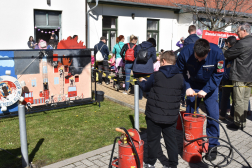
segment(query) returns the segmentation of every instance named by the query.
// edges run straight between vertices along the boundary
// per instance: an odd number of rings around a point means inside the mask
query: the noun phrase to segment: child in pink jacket
[[[157,61],[153,64],[154,70],[154,72],[159,71],[160,65],[160,58],[161,57],[157,56]]]

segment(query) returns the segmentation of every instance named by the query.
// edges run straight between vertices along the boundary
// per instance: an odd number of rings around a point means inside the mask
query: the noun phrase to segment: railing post
[[[22,167],[25,168],[29,166],[28,154],[27,139],[26,127],[25,112],[25,106],[23,105],[18,105],[19,124],[20,132],[20,140],[21,146],[22,162]]]
[[[135,120],[134,119],[135,123],[134,124],[135,130],[136,128],[139,132],[139,85],[135,84],[134,87],[134,109],[135,115],[134,113],[135,118],[134,116]]]

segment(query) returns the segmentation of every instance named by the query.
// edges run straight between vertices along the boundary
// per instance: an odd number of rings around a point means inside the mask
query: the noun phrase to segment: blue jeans
[[[125,82],[125,90],[128,91],[130,82],[130,77],[131,71],[133,67],[133,62],[127,62],[126,60],[125,65],[125,73],[126,77]]]

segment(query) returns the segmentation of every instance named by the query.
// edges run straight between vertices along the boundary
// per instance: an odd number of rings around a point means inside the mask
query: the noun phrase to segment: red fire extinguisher
[[[207,137],[203,135],[203,126],[206,118],[205,116],[200,114],[196,114],[197,112],[197,94],[195,94],[195,109],[194,114],[188,113],[184,113],[183,116],[184,134],[183,153],[183,159],[188,162],[192,163],[196,163],[201,162],[202,158],[202,152],[207,153],[208,149],[208,143],[209,145],[208,138],[205,142],[202,138],[203,137]],[[196,139],[199,138],[198,140]]]
[[[122,128],[116,128],[116,132],[117,131],[122,133],[121,137],[117,137],[115,138],[113,147],[110,160],[109,167],[110,168],[112,168],[112,166],[120,168],[143,168],[143,159],[144,147],[144,143],[143,139],[142,141],[139,133],[136,129],[132,129],[126,130],[127,129],[120,127]],[[119,139],[118,144],[119,147],[118,152],[118,158],[112,161],[115,145],[117,141],[117,139]]]
[[[207,153],[208,149],[208,140],[204,141],[203,139],[199,139],[195,141],[191,142],[189,141],[202,137],[204,137],[203,132],[203,127],[205,119],[205,116],[198,114],[191,114],[185,113],[183,114],[184,122],[184,129],[185,133],[184,136],[185,136],[183,144],[183,159],[188,162],[192,163],[196,163],[201,162],[202,158],[202,152]]]

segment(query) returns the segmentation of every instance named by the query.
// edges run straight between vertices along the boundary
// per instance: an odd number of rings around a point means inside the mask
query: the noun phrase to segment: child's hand
[[[142,78],[139,79],[140,82],[145,81],[146,81],[146,79],[142,77]]]

